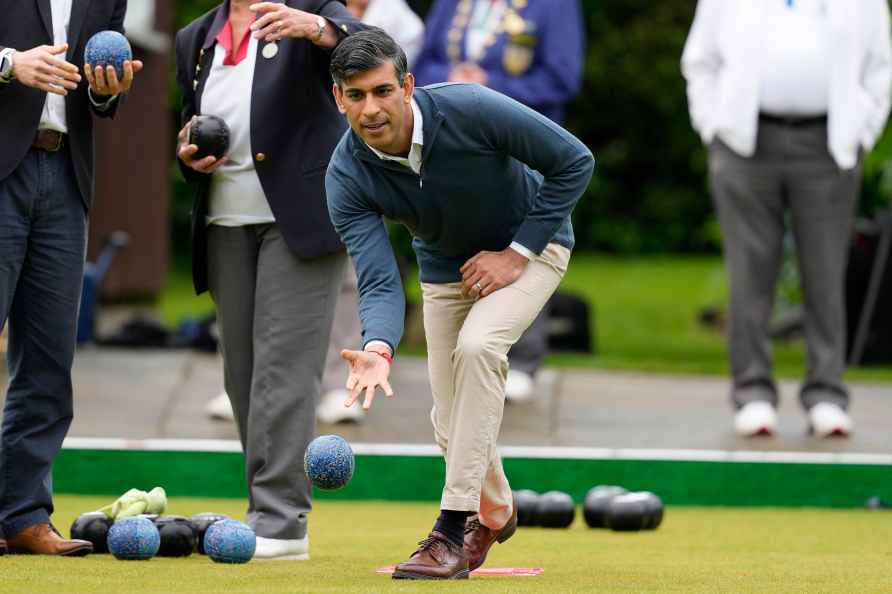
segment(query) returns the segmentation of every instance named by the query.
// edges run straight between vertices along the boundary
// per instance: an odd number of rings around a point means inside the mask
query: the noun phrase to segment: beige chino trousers
[[[535,318],[559,285],[569,262],[570,250],[553,242],[528,265],[516,282],[479,300],[461,295],[461,283],[432,284],[422,283],[424,321],[433,404],[431,415],[436,441],[446,458],[446,479],[441,502],[441,509],[479,512],[481,523],[495,529],[502,527],[511,516],[512,494],[496,446],[504,409],[504,388],[508,369],[507,352]]]

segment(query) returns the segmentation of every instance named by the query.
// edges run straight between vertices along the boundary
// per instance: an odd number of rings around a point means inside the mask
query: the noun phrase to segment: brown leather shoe
[[[419,547],[408,560],[396,566],[392,578],[397,579],[418,579],[423,580],[446,579],[467,579],[469,575],[468,560],[463,548],[451,543],[446,536],[437,531],[432,531],[427,538],[419,543]]]
[[[65,540],[51,524],[41,523],[25,529],[13,538],[7,540],[8,549],[10,554],[28,554],[74,556],[85,556],[93,551],[92,543],[82,540]]]
[[[469,561],[469,570],[473,571],[482,566],[491,547],[496,542],[503,543],[516,533],[517,525],[517,507],[516,502],[512,502],[513,511],[508,521],[501,529],[493,530],[481,524],[478,515],[470,516],[466,525],[464,537],[464,549]]]

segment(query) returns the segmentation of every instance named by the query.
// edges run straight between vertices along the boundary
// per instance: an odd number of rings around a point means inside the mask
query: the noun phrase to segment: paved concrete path
[[[724,450],[738,450],[870,453],[892,453],[892,385],[852,384],[855,435],[849,439],[817,440],[806,435],[806,423],[796,398],[797,384],[783,381],[779,434],[774,438],[740,439],[732,434],[727,382],[724,378],[652,375],[612,372],[544,369],[537,381],[537,397],[528,403],[507,405],[500,441],[501,445]],[[220,358],[185,350],[135,350],[86,347],[77,352],[74,372],[76,411],[70,437],[178,438],[236,439],[233,424],[206,418],[204,405],[223,389]],[[365,422],[358,425],[318,425],[319,434],[337,432],[352,442],[433,444],[428,416],[431,402],[425,360],[401,356],[394,368],[393,386],[398,397],[390,401],[379,395]],[[0,401],[6,388],[5,365],[0,372]]]

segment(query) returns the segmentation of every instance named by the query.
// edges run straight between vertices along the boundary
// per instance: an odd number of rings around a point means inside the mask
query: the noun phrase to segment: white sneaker
[[[343,389],[328,391],[322,396],[316,410],[316,415],[319,422],[331,424],[350,422],[359,423],[363,421],[365,413],[361,407],[359,399],[353,406],[348,408],[343,405],[348,396],[348,392]]]
[[[808,411],[808,415],[811,431],[817,436],[823,438],[833,436],[848,437],[853,430],[853,422],[851,418],[842,408],[835,404],[827,402],[822,402],[815,405]]]
[[[776,430],[778,421],[777,414],[774,407],[768,402],[764,401],[754,401],[746,404],[734,415],[734,428],[736,433],[743,437],[752,437],[762,435],[772,436]]]
[[[266,561],[295,560],[309,560],[309,545],[308,534],[304,538],[291,540],[281,539],[273,539],[256,536],[256,546],[253,560]]]
[[[227,421],[234,421],[234,415],[229,397],[225,391],[209,401],[205,408],[205,412],[211,419]]]
[[[532,376],[522,371],[509,369],[507,376],[505,387],[505,395],[508,400],[514,402],[523,402],[528,401],[533,397],[534,391],[534,380]]]

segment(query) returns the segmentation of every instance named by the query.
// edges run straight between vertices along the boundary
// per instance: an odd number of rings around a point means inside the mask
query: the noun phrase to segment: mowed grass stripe
[[[146,562],[120,562],[107,555],[70,559],[8,556],[0,559],[0,592],[193,592],[260,593],[277,592],[664,592],[892,592],[892,513],[845,510],[668,507],[664,526],[655,532],[626,534],[586,529],[580,513],[570,530],[521,529],[507,544],[494,546],[486,566],[543,566],[546,572],[539,577],[475,578],[463,583],[426,583],[394,582],[374,569],[403,560],[429,529],[438,510],[435,503],[415,503],[322,501],[317,504],[310,518],[311,562],[250,563],[242,566],[218,565],[198,555],[185,559],[156,559]],[[186,516],[202,511],[219,511],[241,519],[246,504],[241,500],[172,498],[167,512]],[[57,498],[56,522],[64,534],[75,516],[109,502],[107,498],[64,496]]]

